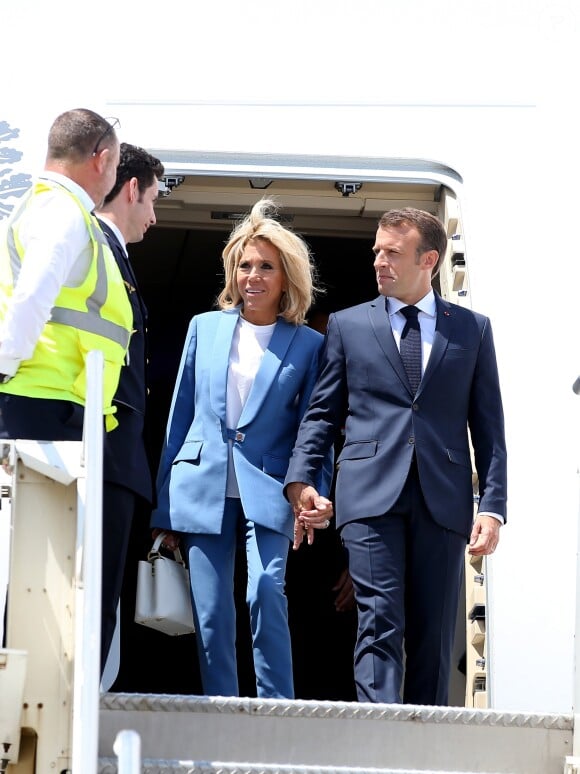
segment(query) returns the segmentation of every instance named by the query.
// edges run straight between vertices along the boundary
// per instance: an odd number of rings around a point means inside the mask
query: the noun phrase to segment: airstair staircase
[[[261,699],[108,693],[101,696],[98,774],[120,774],[114,752],[115,739],[122,729],[136,730],[141,739],[142,767],[137,770],[150,774],[159,772],[241,774],[415,774],[433,772],[440,774],[466,774],[473,772],[496,774],[575,774],[580,771],[572,760],[573,716],[522,714],[486,710],[336,702],[267,700]]]

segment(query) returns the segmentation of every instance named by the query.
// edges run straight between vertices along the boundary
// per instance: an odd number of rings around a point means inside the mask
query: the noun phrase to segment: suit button
[[[419,407],[417,403],[413,403],[412,406],[412,410],[414,411],[418,411],[419,409]]]
[[[415,440],[413,436],[411,436],[408,441],[409,444],[414,444]]]

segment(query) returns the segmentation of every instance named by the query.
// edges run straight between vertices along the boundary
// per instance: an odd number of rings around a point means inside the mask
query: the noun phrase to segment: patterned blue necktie
[[[406,306],[400,310],[407,320],[401,335],[400,348],[400,353],[413,393],[416,393],[421,380],[422,369],[421,333],[418,318],[419,310],[414,306]]]

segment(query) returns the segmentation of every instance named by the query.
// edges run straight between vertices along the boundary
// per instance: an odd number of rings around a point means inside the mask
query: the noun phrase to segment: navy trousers
[[[348,555],[349,570],[353,581],[358,612],[358,630],[354,661],[355,682],[359,701],[443,705],[447,704],[450,667],[466,545],[465,537],[439,526],[431,518],[420,488],[417,472],[413,465],[402,493],[394,508],[385,514],[346,524],[342,529],[341,536]]]
[[[115,483],[105,481],[103,485],[103,531],[102,554],[102,589],[101,612],[101,676],[104,669],[116,626],[118,602],[120,598],[133,517],[137,497],[133,491]]]
[[[77,441],[82,439],[84,407],[71,401],[39,398],[0,393],[0,438],[54,441]]]

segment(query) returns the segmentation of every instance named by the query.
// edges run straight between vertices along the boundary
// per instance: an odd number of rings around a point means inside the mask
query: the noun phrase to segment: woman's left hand
[[[333,516],[333,506],[331,501],[312,490],[313,494],[309,501],[310,508],[306,509],[302,508],[295,517],[294,530],[294,549],[297,549],[306,537],[309,545],[314,542],[314,529],[327,529],[330,525],[330,520]]]
[[[158,528],[154,528],[152,532],[152,536],[154,541],[157,536],[163,532],[166,533],[161,547],[171,551],[176,551],[179,546],[180,538],[179,533],[169,531]]]

